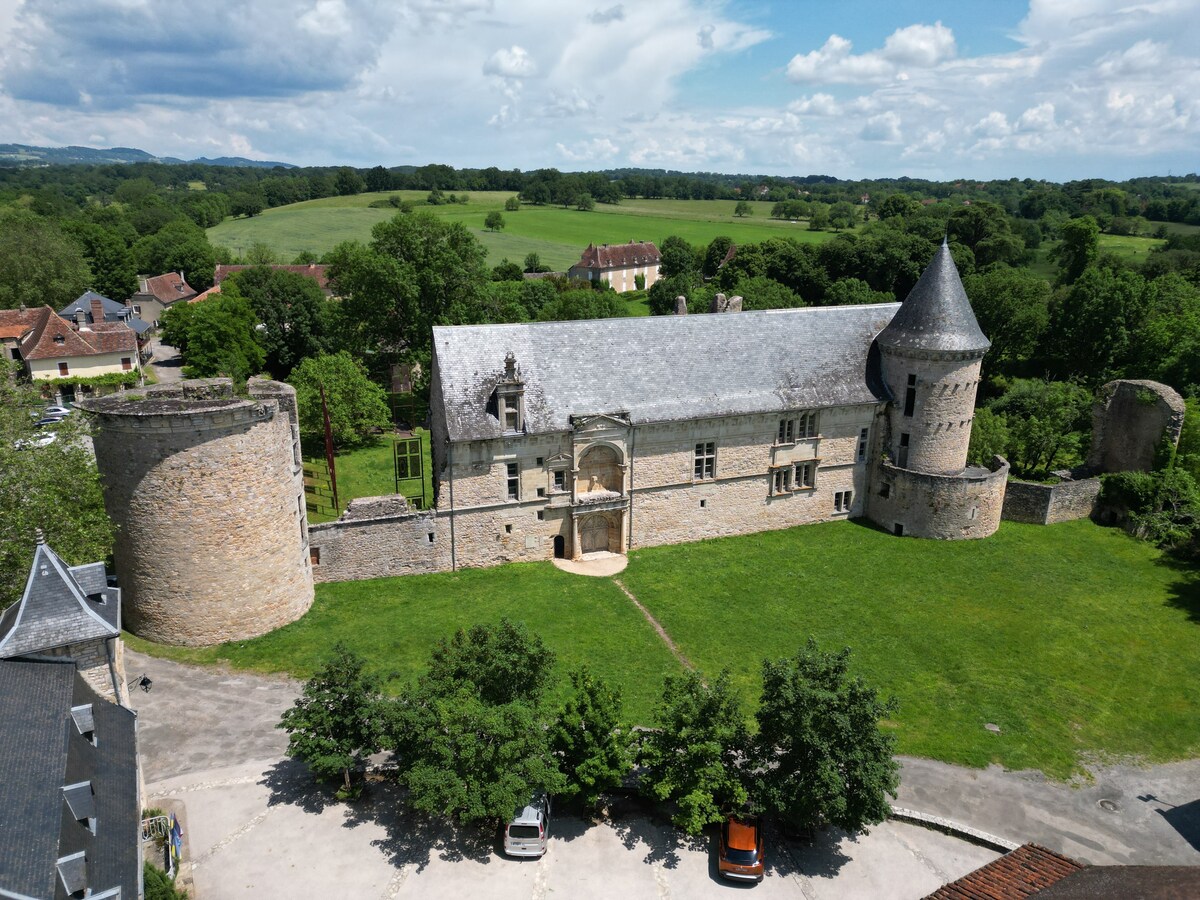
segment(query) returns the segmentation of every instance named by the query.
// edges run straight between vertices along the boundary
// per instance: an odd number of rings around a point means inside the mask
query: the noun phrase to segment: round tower
[[[206,645],[258,636],[299,618],[310,607],[314,594],[294,393],[288,385],[251,380],[249,398],[235,396],[227,379],[170,385],[85,401],[78,404],[93,416],[95,452],[104,487],[106,509],[117,528],[113,562],[123,593],[124,621],[131,632],[156,642],[190,645]]]
[[[933,474],[957,474],[965,468],[982,358],[990,346],[973,313],[947,244],[943,244],[888,326],[875,338],[881,352],[882,373],[893,399],[888,415],[890,445],[885,447],[895,467]]]

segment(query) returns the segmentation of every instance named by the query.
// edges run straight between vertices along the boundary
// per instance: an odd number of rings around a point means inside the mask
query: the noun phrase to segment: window
[[[546,496],[546,488],[542,487],[538,487],[536,490],[537,497],[541,498]]]
[[[544,520],[544,511],[542,510],[538,510],[536,514],[538,520],[540,521]]]
[[[320,547],[310,546],[309,559],[312,566],[320,566]]]
[[[909,433],[901,433],[899,443],[899,447],[897,455],[897,465],[901,468],[906,468],[908,464],[909,443],[910,437]]]
[[[536,465],[540,467],[544,465],[544,458],[542,457],[537,457],[536,460]]]
[[[54,342],[58,345],[64,344],[65,340],[64,336],[61,334],[56,334],[54,337]]]
[[[694,479],[710,479],[715,477],[715,442],[702,442],[695,445]]]
[[[879,492],[879,497],[886,499],[890,497],[891,489],[891,484],[885,481],[881,486]]]
[[[58,372],[60,377],[64,377],[69,375],[69,368],[68,364],[64,362],[60,362],[58,365]]]
[[[908,375],[904,409],[904,416],[911,418],[914,414],[916,391],[917,377],[914,373]]]
[[[781,419],[779,424],[778,439],[778,443],[782,444],[789,443],[793,443],[795,439],[795,428],[796,422],[792,419]]]
[[[126,357],[121,359],[121,365],[123,371],[130,371],[132,368],[132,362],[131,358]]]
[[[797,436],[801,438],[809,438],[817,436],[817,412],[808,412],[800,415],[798,423]]]
[[[869,435],[869,429],[863,428],[860,433],[857,450],[857,460],[860,462],[865,461],[867,452]]]
[[[519,467],[517,463],[508,463],[506,468],[507,476],[507,493],[508,499],[516,500],[520,499],[520,488]]]
[[[512,533],[512,524],[505,524],[505,533],[510,534]]]
[[[566,472],[563,470],[558,470],[553,472],[553,482],[554,490],[559,491],[566,491],[565,478]]]
[[[853,491],[837,491],[834,496],[834,502],[835,512],[845,513],[850,511],[853,499]]]
[[[435,542],[435,533],[431,532],[427,534],[427,541],[431,544]]]
[[[505,432],[520,432],[522,428],[520,409],[520,396],[500,396],[500,402],[504,427]]]
[[[816,462],[814,461],[795,463],[795,487],[797,490],[804,489],[813,489],[815,486],[815,480]]]
[[[899,536],[903,536],[904,532],[904,527],[902,523],[894,523],[894,535]]]
[[[791,488],[792,469],[789,467],[775,470],[773,474],[773,494],[780,494],[790,492]]]

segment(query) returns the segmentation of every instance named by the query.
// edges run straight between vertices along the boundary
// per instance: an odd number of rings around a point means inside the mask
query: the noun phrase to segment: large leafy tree
[[[1018,474],[1029,475],[1044,474],[1060,466],[1078,464],[1086,452],[1091,423],[1092,393],[1078,384],[1030,379],[1015,379],[1005,394],[990,403],[991,411],[1003,417],[1008,436],[1007,457]]]
[[[261,265],[235,274],[222,285],[223,293],[243,296],[249,301],[258,319],[260,341],[264,349],[266,369],[277,379],[286,379],[300,362],[329,348],[328,334],[330,318],[324,293],[314,280],[298,274]]]
[[[639,753],[639,762],[646,768],[642,777],[642,789],[658,802],[673,801],[679,810],[672,821],[688,834],[698,834],[706,825],[718,822],[744,805],[749,798],[738,766],[749,744],[745,717],[731,686],[729,670],[724,670],[710,685],[696,671],[666,676],[662,698],[655,712],[656,729],[645,734]]]
[[[92,276],[81,243],[62,229],[54,222],[25,211],[12,211],[0,215],[0,308],[13,309],[23,305],[30,308],[49,305],[56,309],[68,304],[91,286]]]
[[[894,701],[881,702],[875,690],[849,673],[849,650],[823,654],[812,639],[792,659],[764,660],[762,697],[756,716],[759,729],[753,745],[755,802],[794,832],[808,832],[828,824],[855,834],[883,821],[890,811],[887,796],[895,797],[899,779],[894,755],[894,738],[880,729],[880,722],[895,711]]]
[[[1120,266],[1096,265],[1085,270],[1069,287],[1060,289],[1054,299],[1048,343],[1059,377],[1079,377],[1093,385],[1102,383],[1117,374],[1129,355],[1145,313],[1146,295],[1144,278]]]
[[[1016,375],[1026,368],[1049,324],[1051,289],[1046,280],[1026,269],[1014,269],[1007,266],[995,266],[983,273],[970,275],[964,279],[964,287],[981,328],[991,341],[991,348],[983,363],[990,374]]]
[[[175,314],[176,306],[168,310],[166,333],[179,349],[184,366],[184,374],[190,378],[222,376],[241,382],[261,371],[265,356],[256,332],[257,318],[248,300],[242,297],[218,295],[196,304],[187,304],[191,309]]]
[[[289,733],[287,755],[303,760],[318,779],[342,778],[345,791],[351,790],[351,772],[365,757],[380,750],[384,734],[385,712],[377,678],[366,672],[364,661],[339,642],[333,649],[333,656],[303,687],[301,697],[285,712],[277,726]]]
[[[620,728],[621,693],[596,677],[585,666],[570,673],[573,692],[567,699],[551,729],[551,747],[558,756],[567,784],[563,795],[576,798],[585,806],[596,806],[604,791],[620,786],[632,763],[629,735]]]
[[[428,670],[394,707],[389,731],[399,770],[413,806],[427,812],[452,816],[463,822],[497,821],[509,816],[537,790],[560,791],[567,785],[551,750],[547,718],[540,702],[549,682],[555,655],[521,625],[503,619],[497,626],[478,625],[438,644],[431,656]]]
[[[30,413],[39,411],[46,402],[35,387],[15,383],[8,363],[0,363],[0,610],[19,600],[32,558],[36,529],[41,528],[50,546],[72,566],[105,559],[111,551],[113,528],[105,513],[98,472],[93,457],[82,438],[87,426],[82,413],[75,413],[54,426],[55,441],[39,446],[47,432],[34,430]]]
[[[289,382],[296,389],[300,430],[307,434],[321,435],[324,431],[321,391],[323,385],[334,441],[340,445],[356,444],[366,440],[373,429],[389,427],[391,421],[386,392],[371,380],[362,365],[344,350],[334,354],[322,354],[304,359],[292,372]]]
[[[1099,245],[1099,225],[1091,215],[1068,220],[1062,224],[1059,230],[1060,243],[1051,250],[1050,257],[1058,262],[1059,267],[1058,284],[1071,284],[1097,259]]]
[[[188,283],[197,290],[204,290],[212,286],[215,274],[216,252],[209,242],[203,229],[187,218],[180,218],[170,222],[157,231],[138,240],[132,248],[133,259],[140,272],[153,275],[174,271],[183,272]]]

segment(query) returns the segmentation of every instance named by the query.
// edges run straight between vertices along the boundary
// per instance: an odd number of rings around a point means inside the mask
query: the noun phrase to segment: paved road
[[[496,853],[492,835],[459,835],[405,812],[386,782],[372,786],[367,801],[353,805],[331,803],[329,795],[315,788],[302,767],[282,757],[287,735],[273,727],[299,691],[296,681],[194,668],[127,652],[129,677],[146,672],[154,682],[151,693],[133,692],[139,715],[139,740],[150,802],[176,805],[184,814],[198,900],[243,897],[445,897],[481,894],[491,897],[606,896],[642,898],[726,896],[712,871],[712,847],[685,841],[642,809],[616,810],[610,820],[594,824],[559,817],[549,856],[536,864],[508,860]],[[1038,774],[968,769],[906,757],[898,805],[943,816],[1017,842],[1032,840],[1089,863],[1200,864],[1200,761],[1145,768],[1121,766],[1097,770],[1093,784],[1077,788],[1047,781]],[[914,826],[889,821],[856,842],[831,836],[816,846],[777,846],[768,876],[756,897],[919,897],[997,856],[993,852]],[[1112,812],[1099,806],[1100,799],[1114,801]]]
[[[182,380],[182,363],[177,348],[162,343],[158,337],[152,339],[153,355],[151,366],[158,379],[159,383],[176,382]]]

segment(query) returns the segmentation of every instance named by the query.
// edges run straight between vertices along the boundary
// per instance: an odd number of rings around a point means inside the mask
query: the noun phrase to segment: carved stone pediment
[[[628,415],[623,413],[615,413],[611,414],[577,415],[571,416],[571,422],[577,435],[600,431],[610,431],[614,429],[627,429],[631,425]]]

